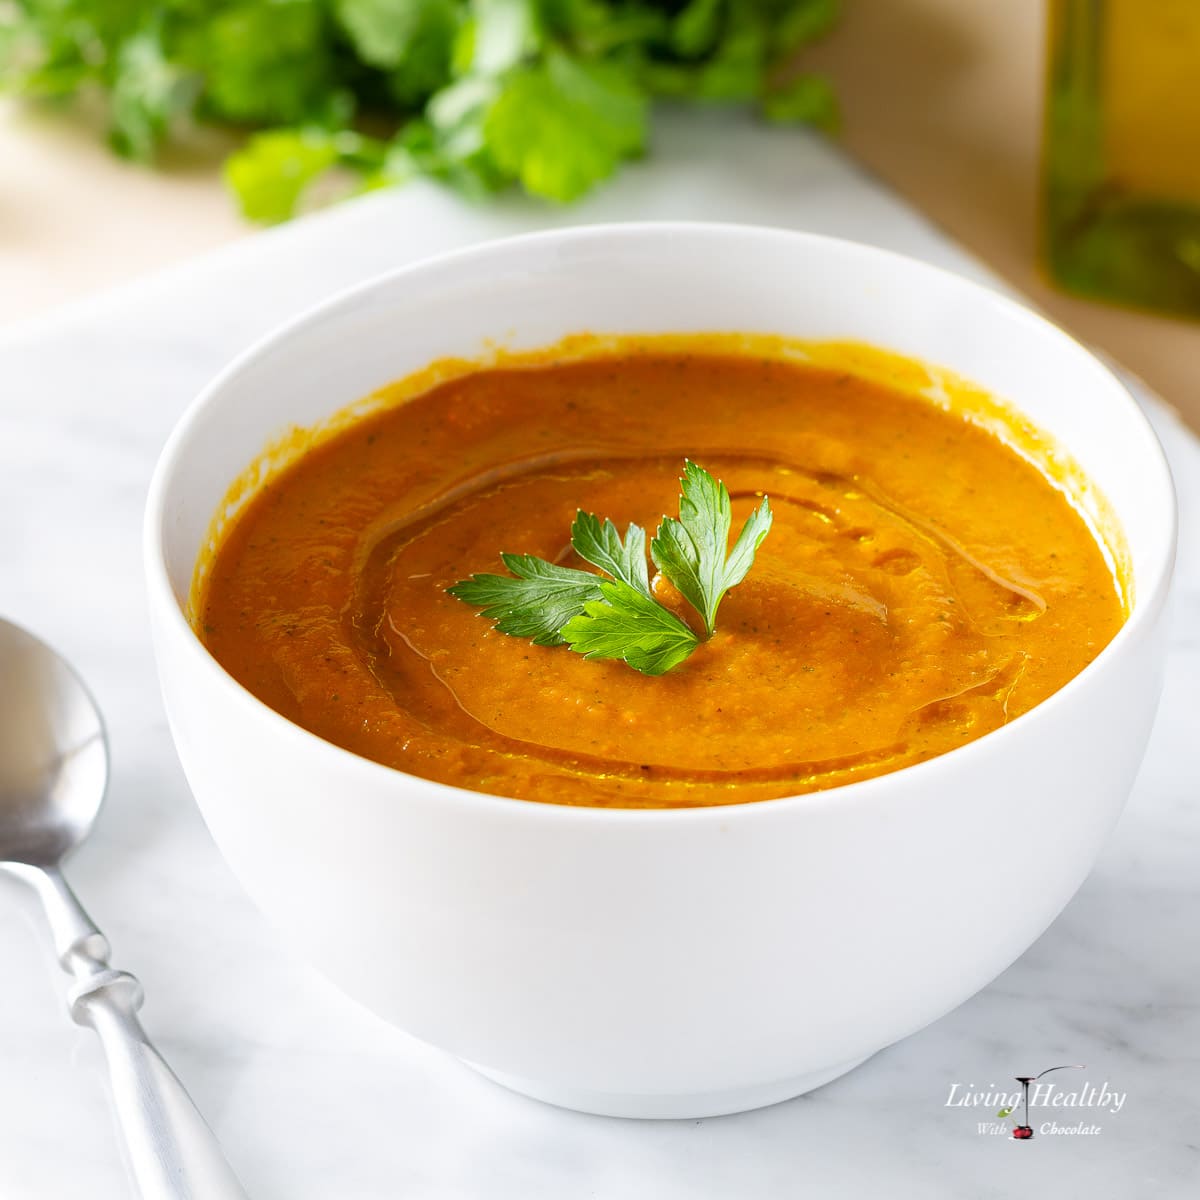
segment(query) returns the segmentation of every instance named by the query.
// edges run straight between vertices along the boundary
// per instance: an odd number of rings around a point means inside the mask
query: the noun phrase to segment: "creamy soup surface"
[[[619,342],[578,361],[546,356],[473,371],[397,401],[384,392],[373,410],[317,439],[267,481],[220,534],[195,588],[196,624],[213,655],[248,690],[296,724],[357,754],[426,778],[499,795],[566,804],[658,808],[726,804],[798,794],[879,775],[949,751],[1012,720],[1066,684],[1109,642],[1124,621],[1125,607],[1112,567],[1087,524],[1050,478],[966,413],[846,369],[746,351],[697,338]],[[660,677],[507,636],[444,589],[476,572],[503,572],[499,552],[527,553],[583,568],[569,547],[569,529],[578,508],[654,530],[663,514],[675,514],[685,457],[724,479],[733,497],[734,533],[765,492],[776,519],[747,579],[724,598],[715,635],[679,667]],[[658,597],[694,625],[696,616],[661,578]]]

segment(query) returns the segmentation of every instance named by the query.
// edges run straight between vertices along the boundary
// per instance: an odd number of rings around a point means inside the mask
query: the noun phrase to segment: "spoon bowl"
[[[45,867],[57,863],[86,838],[96,821],[106,790],[108,771],[107,741],[101,715],[88,690],[73,669],[47,645],[18,626],[0,618],[0,861]]]

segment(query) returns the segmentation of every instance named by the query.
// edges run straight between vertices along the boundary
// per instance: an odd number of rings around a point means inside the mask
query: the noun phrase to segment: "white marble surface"
[[[475,210],[424,187],[380,195],[263,236],[0,336],[0,613],[34,629],[75,660],[101,701],[111,728],[115,768],[106,812],[69,873],[126,966],[146,983],[145,1022],[216,1129],[254,1200],[683,1198],[829,1196],[980,1198],[1032,1194],[1100,1198],[1195,1196],[1200,1182],[1200,938],[1200,785],[1200,445],[1164,408],[1149,402],[1182,492],[1182,543],[1170,669],[1157,729],[1127,812],[1090,880],[1042,939],[998,980],[955,1012],[819,1092],[763,1111],[703,1122],[630,1122],[569,1114],[514,1096],[357,1009],[281,948],[221,862],[191,802],[164,724],[145,627],[139,547],[141,507],[152,465],[169,428],[194,392],[232,354],[281,319],[348,283],[441,248],[552,223],[663,217],[727,219],[802,227],[888,245],[973,274],[983,273],[932,228],[823,147],[803,136],[699,117],[678,122],[662,153],[571,214],[546,213],[518,201]],[[0,1197],[18,1199],[127,1196],[96,1044],[66,1019],[60,978],[35,915],[17,884],[0,882]],[[1009,1088],[1012,1076],[1066,1061],[1089,1064],[1085,1080],[1128,1093],[1120,1114],[1079,1113],[1102,1128],[1099,1136],[1041,1137],[1028,1145],[975,1132],[979,1111],[944,1105],[952,1082]],[[1021,881],[1017,863],[1010,877],[978,881],[1000,906]]]

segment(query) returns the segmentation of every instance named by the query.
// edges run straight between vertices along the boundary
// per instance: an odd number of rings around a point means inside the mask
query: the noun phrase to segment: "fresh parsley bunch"
[[[565,644],[588,658],[620,659],[643,674],[660,675],[683,662],[701,642],[699,634],[655,598],[648,572],[645,530],[631,523],[623,539],[613,522],[579,510],[571,530],[571,545],[580,558],[603,571],[603,575],[555,564],[531,555],[500,555],[511,576],[477,574],[448,588],[450,595],[479,608],[501,632],[547,646]],[[731,498],[725,485],[695,463],[686,462],[678,518],[664,517],[649,548],[654,564],[699,614],[707,637],[714,633],[716,613],[725,593],[744,579],[774,519],[766,496],[745,523],[731,549],[728,544],[732,523]]]
[[[191,120],[257,131],[228,162],[226,175],[248,217],[265,222],[292,216],[318,179],[334,171],[356,189],[380,186],[421,175],[434,176],[473,194],[494,192],[517,181],[530,194],[565,203],[580,196],[646,148],[649,100],[658,96],[705,102],[756,103],[770,120],[832,124],[836,108],[828,85],[821,77],[785,73],[791,52],[829,28],[838,0],[123,0],[12,0],[0,4],[0,91],[63,100],[98,92],[106,99],[112,145],[123,155],[146,160]]]

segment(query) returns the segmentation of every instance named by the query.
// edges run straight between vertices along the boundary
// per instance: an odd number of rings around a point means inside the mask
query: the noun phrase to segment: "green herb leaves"
[[[571,619],[580,613],[588,602],[602,599],[600,579],[591,573],[556,565],[531,555],[501,554],[503,563],[517,578],[488,574],[478,574],[447,589],[451,595],[481,609],[484,616],[495,620],[498,630],[511,636],[527,638],[540,645],[559,645],[565,640],[560,631]]]
[[[630,524],[623,542],[613,522],[607,519],[602,521],[595,515],[579,510],[571,531],[571,544],[580,557],[615,578],[647,595],[651,595],[646,555],[646,538],[644,530],[635,524]]]
[[[731,525],[731,500],[726,486],[696,464],[687,461],[683,478],[679,520],[665,517],[651,546],[655,563],[703,617],[707,635],[714,631],[716,613],[725,592],[743,579],[753,562],[755,553],[771,526],[773,519],[766,496],[744,526],[732,550],[726,553]]]
[[[645,146],[648,104],[645,95],[619,66],[605,62],[587,63],[556,50],[548,50],[543,63],[522,67],[513,72],[499,93],[484,122],[484,136],[496,165],[507,175],[519,180],[527,192],[560,202],[572,202],[615,171],[622,160],[639,155]]]
[[[227,165],[226,178],[248,217],[269,223],[338,195],[426,175],[477,196],[519,184],[529,193],[559,203],[579,197],[646,150],[654,98],[757,105],[770,120],[831,124],[836,112],[827,82],[791,69],[796,48],[822,34],[836,18],[837,0],[388,0],[21,0],[0,5],[0,91],[50,99],[107,96],[111,143],[120,153],[147,160],[198,121],[252,134]]]
[[[480,574],[448,588],[449,594],[479,608],[504,633],[547,646],[566,643],[587,658],[620,659],[644,674],[659,675],[683,662],[702,640],[689,625],[655,599],[647,567],[645,530],[631,523],[623,539],[613,522],[579,510],[571,530],[571,544],[578,556],[611,578],[553,564],[534,556],[503,554],[501,559],[515,577]],[[732,517],[730,496],[725,485],[695,463],[685,462],[679,518],[663,518],[650,549],[657,568],[699,613],[707,636],[714,632],[716,612],[725,593],[744,579],[773,520],[766,496],[745,524],[731,550],[728,545]]]
[[[701,641],[689,626],[650,596],[624,583],[614,581],[600,583],[601,601],[587,601],[581,614],[574,617],[562,628],[562,636],[572,649],[588,658],[621,659],[636,670],[649,675],[659,675],[684,661]]]

